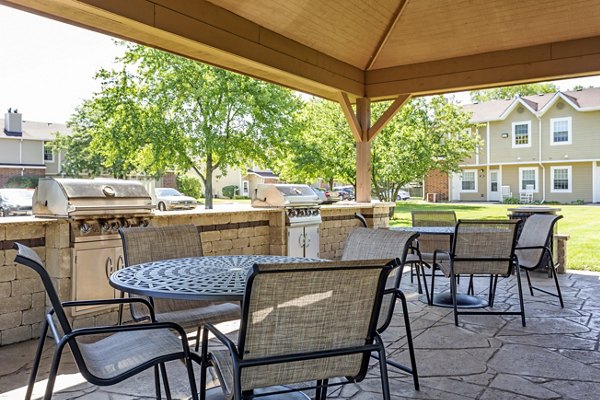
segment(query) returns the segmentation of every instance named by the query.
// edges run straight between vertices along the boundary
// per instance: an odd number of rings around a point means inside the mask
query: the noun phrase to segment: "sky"
[[[85,99],[91,98],[94,92],[100,90],[100,84],[92,78],[100,68],[112,69],[116,57],[122,54],[123,48],[116,45],[111,37],[56,21],[0,5],[0,43],[3,60],[0,64],[0,113],[1,119],[8,108],[18,109],[26,121],[65,123],[78,105]],[[600,76],[555,81],[560,90],[568,90],[577,85],[600,87]],[[464,92],[456,94],[455,98],[463,104],[470,103],[468,93]]]

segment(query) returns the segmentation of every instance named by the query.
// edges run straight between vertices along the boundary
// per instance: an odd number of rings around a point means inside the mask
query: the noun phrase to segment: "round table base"
[[[301,392],[291,392],[289,393],[260,397],[258,399],[275,400],[281,400],[283,397],[287,400],[311,400],[305,393]],[[206,390],[206,400],[224,400],[223,392],[220,387],[214,387]],[[264,393],[270,391],[284,390],[287,388],[280,386],[275,387],[271,387],[266,389],[256,389],[255,392],[257,394]]]
[[[475,308],[480,308],[487,307],[488,303],[487,301],[477,297],[465,294],[459,293],[457,296],[457,308],[462,308],[466,309]],[[436,306],[448,308],[453,308],[453,304],[452,297],[450,292],[444,292],[433,295],[433,305]],[[427,303],[426,296],[421,296],[420,299],[422,302]]]

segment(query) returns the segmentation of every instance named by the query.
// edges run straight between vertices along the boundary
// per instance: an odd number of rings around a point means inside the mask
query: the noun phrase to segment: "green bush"
[[[8,178],[8,179],[5,185],[6,188],[25,188],[32,189],[37,188],[38,184],[39,178],[38,176],[24,176],[16,175]]]
[[[509,197],[511,198],[505,198],[503,201],[504,204],[520,204],[520,200],[518,198],[514,197]]]
[[[247,200],[245,199],[250,199],[249,196],[239,195],[234,195],[233,199],[238,200],[242,199]]]
[[[176,182],[176,186],[177,190],[188,196],[193,197],[197,199],[201,198],[201,185],[199,180],[195,178],[184,175],[180,175],[182,176],[177,176]]]
[[[579,199],[574,201],[573,200],[572,204],[577,205],[583,205],[585,204],[584,200]]]
[[[234,198],[235,195],[239,195],[239,187],[236,185],[230,185],[223,187],[222,192],[224,196],[230,198]]]

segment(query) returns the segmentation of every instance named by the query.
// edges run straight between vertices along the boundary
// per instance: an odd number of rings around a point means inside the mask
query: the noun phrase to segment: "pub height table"
[[[405,232],[414,232],[425,235],[444,235],[449,236],[449,240],[451,244],[455,229],[454,227],[443,227],[435,226],[427,227],[421,226],[419,227],[391,227],[390,230]],[[457,307],[466,309],[475,308],[482,308],[487,306],[488,302],[481,298],[463,293],[457,293]],[[453,308],[453,303],[452,296],[450,291],[446,291],[441,293],[431,293],[431,305],[448,308]],[[427,297],[423,295],[418,299],[427,304]],[[435,272],[433,269],[432,274]]]
[[[296,257],[264,255],[237,255],[233,256],[210,256],[163,260],[134,265],[118,270],[111,275],[109,282],[115,288],[124,292],[155,298],[162,298],[178,300],[204,300],[241,302],[245,291],[246,276],[254,264],[277,263],[311,262],[324,260]],[[207,390],[207,400],[222,399],[223,395],[220,387],[215,387]],[[285,393],[286,400],[310,399],[305,393],[300,392]],[[281,399],[281,395],[259,397],[269,400]],[[256,389],[255,393],[260,394],[262,389]],[[278,388],[267,388],[272,391]]]

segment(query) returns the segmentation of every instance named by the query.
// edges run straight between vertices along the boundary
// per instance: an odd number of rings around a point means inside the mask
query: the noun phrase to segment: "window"
[[[558,193],[571,193],[572,189],[571,185],[572,179],[572,166],[561,166],[559,167],[551,167],[551,192]]]
[[[567,117],[563,118],[554,118],[550,119],[550,134],[551,136],[550,141],[551,145],[571,144],[571,135],[572,137],[571,128],[571,117]]]
[[[47,162],[54,162],[54,153],[52,149],[48,146],[48,143],[44,143],[44,147],[43,151],[44,161]]]
[[[513,144],[512,142],[513,147],[530,147],[531,145],[530,135],[531,131],[531,121],[523,121],[521,122],[513,122],[512,127],[513,133],[512,138],[513,136]]]
[[[534,188],[534,192],[538,192],[538,168],[519,168],[519,184],[520,192],[526,191],[527,185],[533,185]]]
[[[464,192],[476,192],[477,190],[477,171],[475,170],[464,170],[462,174],[462,182],[461,191]]]

